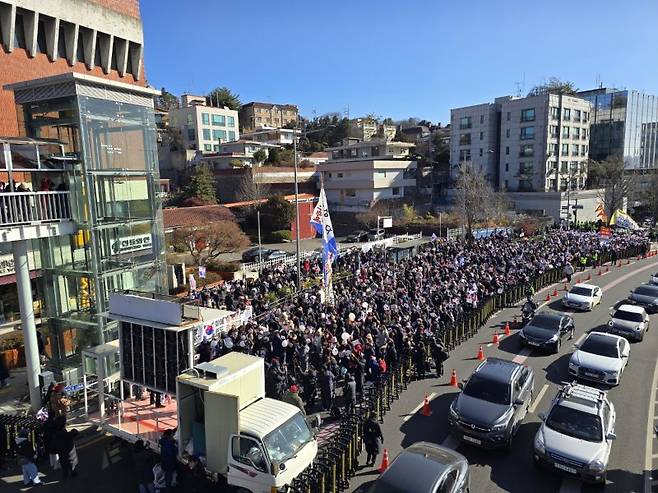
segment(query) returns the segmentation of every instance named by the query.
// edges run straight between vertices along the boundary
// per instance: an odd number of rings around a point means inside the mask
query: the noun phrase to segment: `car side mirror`
[[[463,382],[459,382],[458,384],[458,388],[461,390],[463,390],[464,386],[464,383]]]
[[[615,440],[617,435],[611,432],[607,434],[606,439],[609,440]]]
[[[546,414],[543,412],[542,412],[538,414],[538,416],[541,421],[545,421],[546,417]]]
[[[518,398],[514,401],[514,405],[516,406],[523,405],[524,403],[523,399]]]

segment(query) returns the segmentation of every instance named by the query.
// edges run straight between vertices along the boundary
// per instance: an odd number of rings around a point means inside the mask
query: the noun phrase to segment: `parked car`
[[[275,259],[282,258],[292,255],[292,253],[282,250],[270,250],[267,254],[263,256],[263,260],[271,260]]]
[[[259,247],[257,246],[244,251],[242,255],[242,262],[246,263],[255,262],[259,261]],[[265,260],[267,255],[272,251],[271,249],[263,248],[261,249],[262,255],[262,259]]]
[[[594,306],[600,304],[602,300],[602,290],[600,287],[590,284],[580,283],[574,285],[564,296],[562,299],[562,303],[565,307],[578,309],[581,310],[592,310]]]
[[[365,241],[368,239],[368,232],[360,230],[357,230],[351,234],[346,237],[346,242],[349,243],[357,243]]]
[[[534,440],[534,461],[536,465],[549,467],[554,470],[562,471],[581,478],[585,482],[605,484],[607,467],[612,443],[616,437],[614,433],[616,417],[614,406],[608,399],[605,391],[583,385],[572,383],[561,388],[552,402],[549,412],[540,414],[542,422]]]
[[[643,307],[629,304],[621,304],[611,315],[611,319],[608,323],[609,326],[608,331],[615,334],[638,341],[642,341],[646,332],[649,330],[650,322],[650,318],[647,312]]]
[[[565,338],[572,339],[575,331],[575,327],[573,318],[565,314],[544,311],[537,313],[519,333],[520,340],[523,345],[540,349],[549,350],[555,353],[559,352],[562,342]]]
[[[658,285],[648,284],[642,284],[630,292],[629,301],[637,305],[642,306],[650,313],[658,313]]]
[[[655,272],[657,273],[651,275],[650,279],[650,283],[654,285],[658,285],[658,272]]]
[[[534,390],[534,374],[532,368],[514,362],[496,358],[489,358],[478,365],[465,384],[461,385],[462,391],[451,404],[449,414],[449,424],[451,433],[461,441],[485,448],[497,448],[510,447],[513,439],[530,406]]]
[[[569,360],[569,373],[577,378],[610,385],[618,385],[629,358],[630,352],[630,345],[626,339],[617,335],[600,332],[591,332],[581,344],[575,345],[576,349]]]
[[[404,492],[425,493],[468,493],[470,489],[470,478],[467,458],[455,451],[432,443],[422,442],[417,442],[404,450],[393,460],[389,467],[376,481],[365,484],[358,488],[355,493],[400,493]]]
[[[385,238],[385,230],[381,229],[372,229],[368,231],[368,240],[371,241],[375,241],[380,240]]]

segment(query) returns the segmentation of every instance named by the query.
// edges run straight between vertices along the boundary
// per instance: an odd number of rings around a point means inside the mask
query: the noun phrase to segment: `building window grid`
[[[570,108],[563,108],[563,120],[568,121],[571,119],[571,112]]]
[[[528,127],[522,127],[520,131],[520,140],[529,140],[534,139],[535,136],[534,127],[532,126]]]
[[[534,121],[535,119],[535,109],[533,108],[529,108],[531,109],[526,109],[522,110],[521,115],[520,121],[523,122],[527,122]]]

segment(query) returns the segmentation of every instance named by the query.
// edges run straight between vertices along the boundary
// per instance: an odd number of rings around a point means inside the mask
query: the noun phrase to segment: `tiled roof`
[[[223,220],[235,221],[235,216],[228,208],[222,205],[207,205],[205,206],[168,208],[163,209],[163,219],[165,230],[186,227],[201,226],[205,224]]]

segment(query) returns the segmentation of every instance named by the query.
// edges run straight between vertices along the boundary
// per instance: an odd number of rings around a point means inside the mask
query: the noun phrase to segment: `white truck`
[[[314,461],[318,448],[317,441],[305,418],[297,407],[265,396],[264,359],[236,352],[232,352],[210,362],[200,364],[177,377],[178,425],[179,449],[183,459],[190,453],[204,458],[207,470],[225,478],[228,484],[234,487],[241,493],[269,493],[284,492],[289,484]]]

